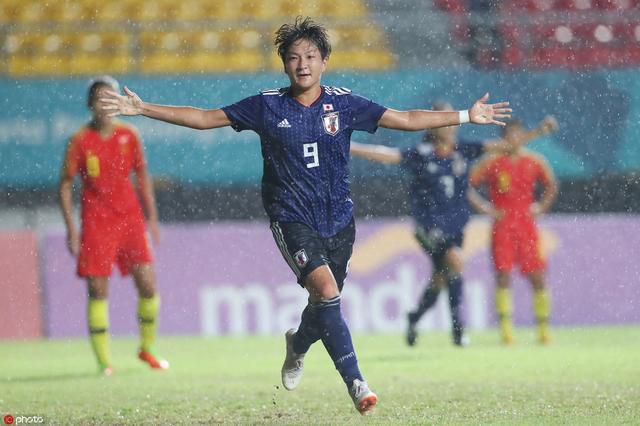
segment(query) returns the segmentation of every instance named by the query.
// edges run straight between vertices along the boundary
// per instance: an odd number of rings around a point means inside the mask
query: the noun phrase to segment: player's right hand
[[[79,236],[78,235],[76,231],[72,231],[67,233],[67,247],[70,253],[75,257],[79,254],[80,242]]]
[[[554,116],[549,115],[545,117],[544,118],[541,124],[541,127],[543,134],[547,135],[554,132],[558,130],[559,126],[557,121]]]
[[[121,95],[113,91],[105,91],[105,97],[99,98],[99,105],[101,110],[107,112],[107,115],[111,117],[118,115],[127,115],[129,116],[142,114],[143,110],[143,103],[140,97],[125,86],[124,89],[126,95]]]

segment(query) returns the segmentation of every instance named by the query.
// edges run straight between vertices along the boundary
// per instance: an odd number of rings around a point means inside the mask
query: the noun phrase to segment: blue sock
[[[336,368],[342,377],[348,388],[351,388],[354,379],[364,380],[358,366],[357,359],[348,327],[341,313],[340,295],[332,299],[315,303],[316,322],[321,332],[321,339]]]
[[[463,280],[461,274],[453,274],[448,276],[448,282],[449,300],[452,322],[454,337],[462,332],[463,326],[460,309],[460,306],[462,302],[463,292]]]
[[[321,339],[321,333],[316,320],[316,309],[309,303],[305,308],[301,316],[301,321],[293,340],[293,351],[298,354],[303,354],[307,352],[312,344]]]

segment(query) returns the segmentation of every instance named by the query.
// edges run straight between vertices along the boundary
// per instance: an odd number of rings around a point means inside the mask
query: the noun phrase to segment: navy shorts
[[[306,225],[298,223],[271,222],[271,229],[278,248],[297,278],[297,282],[304,287],[304,279],[315,269],[326,264],[331,270],[341,292],[348,270],[348,265],[352,254],[355,237],[355,223],[352,217],[351,222],[334,236],[325,238]]]
[[[448,250],[454,247],[461,247],[463,242],[463,232],[452,235],[444,234],[439,228],[435,227],[427,229],[420,226],[417,226],[415,234],[416,238],[426,253],[432,258],[435,270],[443,270],[446,266],[446,254]]]

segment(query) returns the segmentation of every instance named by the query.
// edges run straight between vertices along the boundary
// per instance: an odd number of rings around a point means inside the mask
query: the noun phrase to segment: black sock
[[[436,303],[440,290],[430,284],[425,290],[423,294],[420,302],[417,309],[409,314],[409,319],[411,323],[417,323],[422,316]]]
[[[461,338],[464,326],[460,311],[463,295],[463,280],[460,274],[448,275],[448,281],[449,301],[451,313],[452,325],[454,339],[458,339]]]

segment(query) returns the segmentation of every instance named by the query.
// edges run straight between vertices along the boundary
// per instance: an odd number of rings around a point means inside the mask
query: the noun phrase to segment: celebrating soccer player
[[[409,192],[412,214],[416,224],[416,238],[433,263],[432,274],[416,309],[408,314],[407,342],[411,347],[416,343],[418,322],[429,309],[434,306],[442,289],[447,287],[451,314],[453,344],[463,346],[469,341],[464,334],[464,322],[460,311],[463,295],[463,263],[459,253],[463,240],[464,228],[470,218],[470,208],[467,197],[469,165],[487,151],[497,150],[506,144],[496,141],[470,141],[457,139],[457,125],[429,130],[424,136],[422,143],[405,150],[379,145],[368,145],[351,142],[351,154],[372,161],[388,164],[397,164],[410,175]],[[453,111],[452,107],[447,102],[434,105],[434,111]]]
[[[146,235],[144,214],[130,179],[131,171],[135,172],[137,184],[148,218],[150,231],[155,242],[159,241],[159,236],[156,207],[152,183],[147,169],[141,142],[137,132],[130,126],[115,121],[105,112],[97,107],[98,99],[105,95],[105,91],[118,91],[118,84],[112,77],[102,77],[92,81],[88,93],[88,105],[92,112],[92,119],[69,140],[62,169],[59,188],[60,204],[67,230],[67,242],[69,250],[77,259],[77,274],[88,282],[88,322],[91,343],[101,372],[106,375],[111,375],[113,371],[109,352],[108,281],[115,261],[123,275],[132,274],[139,294],[138,317],[140,332],[140,346],[138,357],[155,369],[168,369],[168,362],[155,356],[152,349],[156,336],[159,298],[156,292],[156,280],[151,251]],[[76,174],[80,174],[82,185],[81,206],[81,232],[79,236],[74,220],[72,202],[73,181]]]
[[[273,236],[284,258],[297,277],[298,283],[309,292],[309,301],[302,314],[299,327],[286,332],[286,356],[281,373],[284,387],[292,391],[301,381],[305,354],[314,342],[321,340],[339,372],[358,411],[364,415],[377,404],[377,396],[370,389],[359,368],[350,333],[341,311],[341,294],[355,237],[355,230],[348,181],[350,135],[357,130],[373,133],[379,126],[404,130],[418,130],[471,122],[481,124],[502,124],[499,119],[508,117],[508,103],[486,104],[486,97],[479,100],[468,110],[457,112],[439,112],[422,110],[400,111],[389,109],[352,93],[350,89],[322,86],[320,81],[330,56],[331,48],[325,28],[306,18],[298,17],[294,24],[285,24],[276,32],[275,43],[290,82],[290,87],[267,90],[223,108],[203,110],[190,107],[163,106],[144,102],[125,86],[126,95],[110,92],[103,98],[103,109],[113,114],[140,115],[197,129],[207,129],[231,126],[237,131],[252,130],[260,136],[264,168],[262,183],[263,205],[270,219]]]
[[[495,301],[503,344],[509,344],[513,342],[511,314],[510,275],[514,263],[518,263],[523,274],[527,276],[533,287],[533,307],[538,326],[538,340],[543,344],[549,342],[548,320],[550,313],[550,301],[545,282],[545,263],[540,250],[538,233],[535,218],[549,210],[557,193],[557,184],[552,171],[543,157],[523,149],[523,145],[533,138],[553,132],[558,128],[554,117],[546,117],[537,129],[527,131],[519,121],[512,121],[504,127],[503,138],[508,147],[508,151],[499,155],[489,156],[479,162],[470,174],[470,183],[472,187],[487,186],[491,202],[486,201],[476,190],[470,190],[470,200],[475,209],[491,216],[494,220],[491,246],[497,284]],[[536,203],[535,192],[537,183],[541,183],[544,189],[540,201]]]

